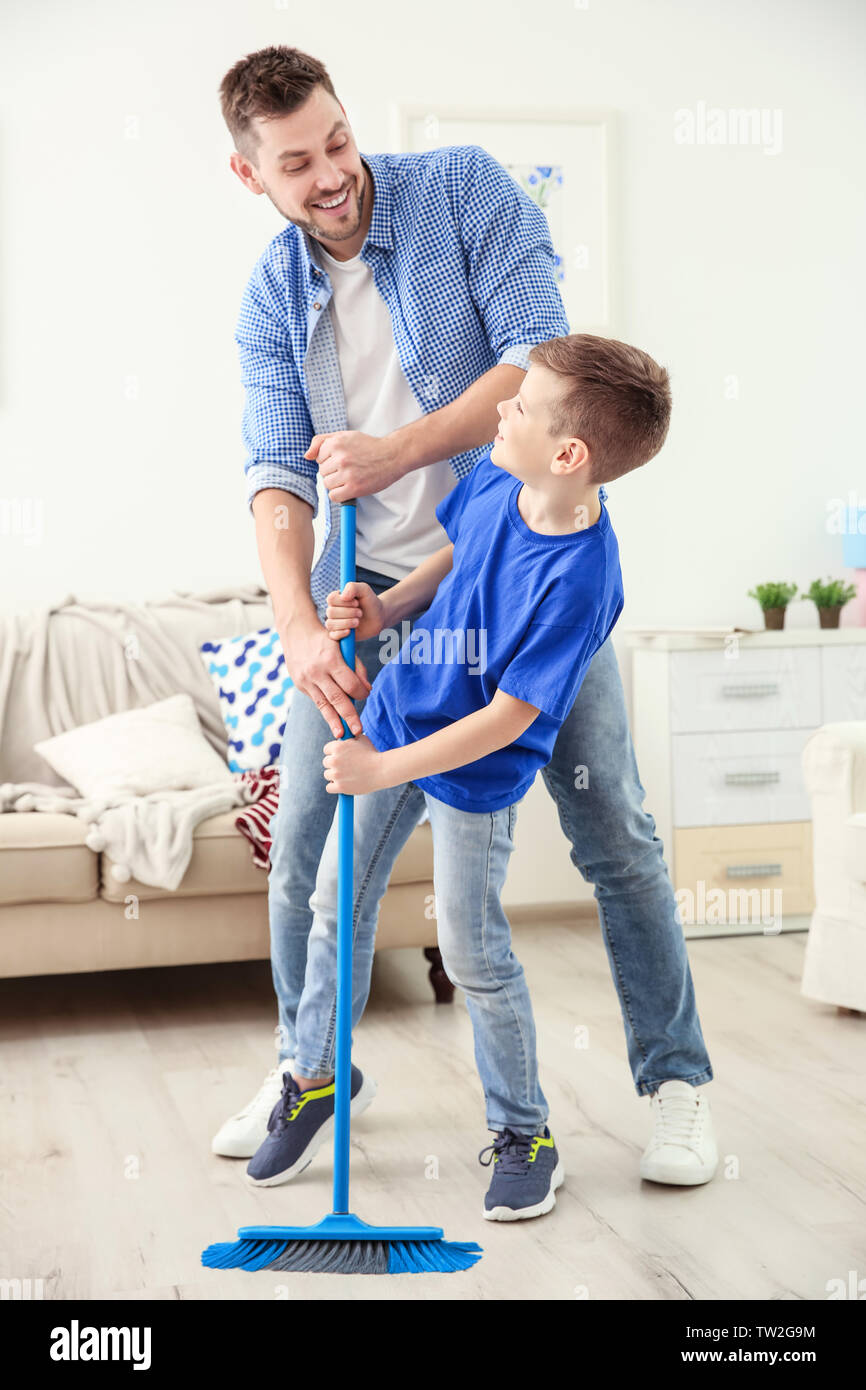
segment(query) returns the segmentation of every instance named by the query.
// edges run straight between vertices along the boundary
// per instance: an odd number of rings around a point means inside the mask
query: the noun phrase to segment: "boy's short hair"
[[[551,404],[550,433],[555,436],[566,435],[582,439],[590,451],[591,482],[595,485],[607,483],[646,463],[659,452],[667,435],[672,408],[668,372],[643,351],[617,340],[586,334],[570,334],[534,345],[529,352],[530,363],[545,367],[562,379],[558,398]]]
[[[222,113],[238,152],[251,162],[255,159],[259,142],[252,123],[255,117],[272,118],[292,113],[305,103],[316,86],[320,85],[336,99],[336,92],[324,64],[314,57],[298,49],[283,45],[275,45],[256,51],[239,60],[223,77],[219,90]]]

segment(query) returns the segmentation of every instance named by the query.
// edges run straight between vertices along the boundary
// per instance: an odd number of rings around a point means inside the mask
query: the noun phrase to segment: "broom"
[[[210,1245],[202,1254],[202,1264],[207,1268],[358,1274],[454,1272],[472,1267],[482,1254],[480,1245],[445,1241],[440,1227],[378,1227],[367,1224],[349,1211],[350,1096],[353,909],[353,796],[338,794],[338,846],[337,1001],[335,1073],[334,1210],[313,1227],[257,1226],[239,1228],[237,1241]],[[342,503],[340,553],[341,591],[355,576],[355,499]],[[355,670],[355,634],[353,630],[340,643],[341,653],[351,671]],[[352,736],[344,719],[344,738]]]

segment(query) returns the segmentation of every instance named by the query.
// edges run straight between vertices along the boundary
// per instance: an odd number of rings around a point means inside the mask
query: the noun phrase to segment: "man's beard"
[[[356,195],[357,182],[354,175],[349,186],[349,201],[357,195],[357,217],[349,227],[334,225],[333,229],[320,227],[317,223],[290,217],[276,202],[269,189],[263,184],[266,193],[272,203],[286,220],[292,222],[316,240],[323,241],[338,241],[352,238],[357,234],[364,216],[364,201],[366,190],[366,171],[360,190]]]

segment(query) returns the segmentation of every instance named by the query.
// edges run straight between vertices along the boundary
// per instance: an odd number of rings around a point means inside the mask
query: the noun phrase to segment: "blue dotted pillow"
[[[294,692],[293,683],[287,672],[276,629],[267,627],[239,637],[203,643],[200,654],[218,694],[223,718],[228,734],[228,765],[232,772],[256,771],[270,764],[278,763],[287,714]]]

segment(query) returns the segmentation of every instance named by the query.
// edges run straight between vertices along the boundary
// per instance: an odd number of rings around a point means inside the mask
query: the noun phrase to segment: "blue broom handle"
[[[354,801],[351,795],[340,793],[338,797],[338,854],[337,987],[335,1081],[334,1212],[340,1214],[349,1213],[350,1100],[353,927],[353,875]],[[356,505],[354,498],[340,505],[340,589],[355,579]],[[342,656],[351,671],[355,670],[355,632],[351,630],[339,643]],[[353,736],[341,715],[345,739]]]

